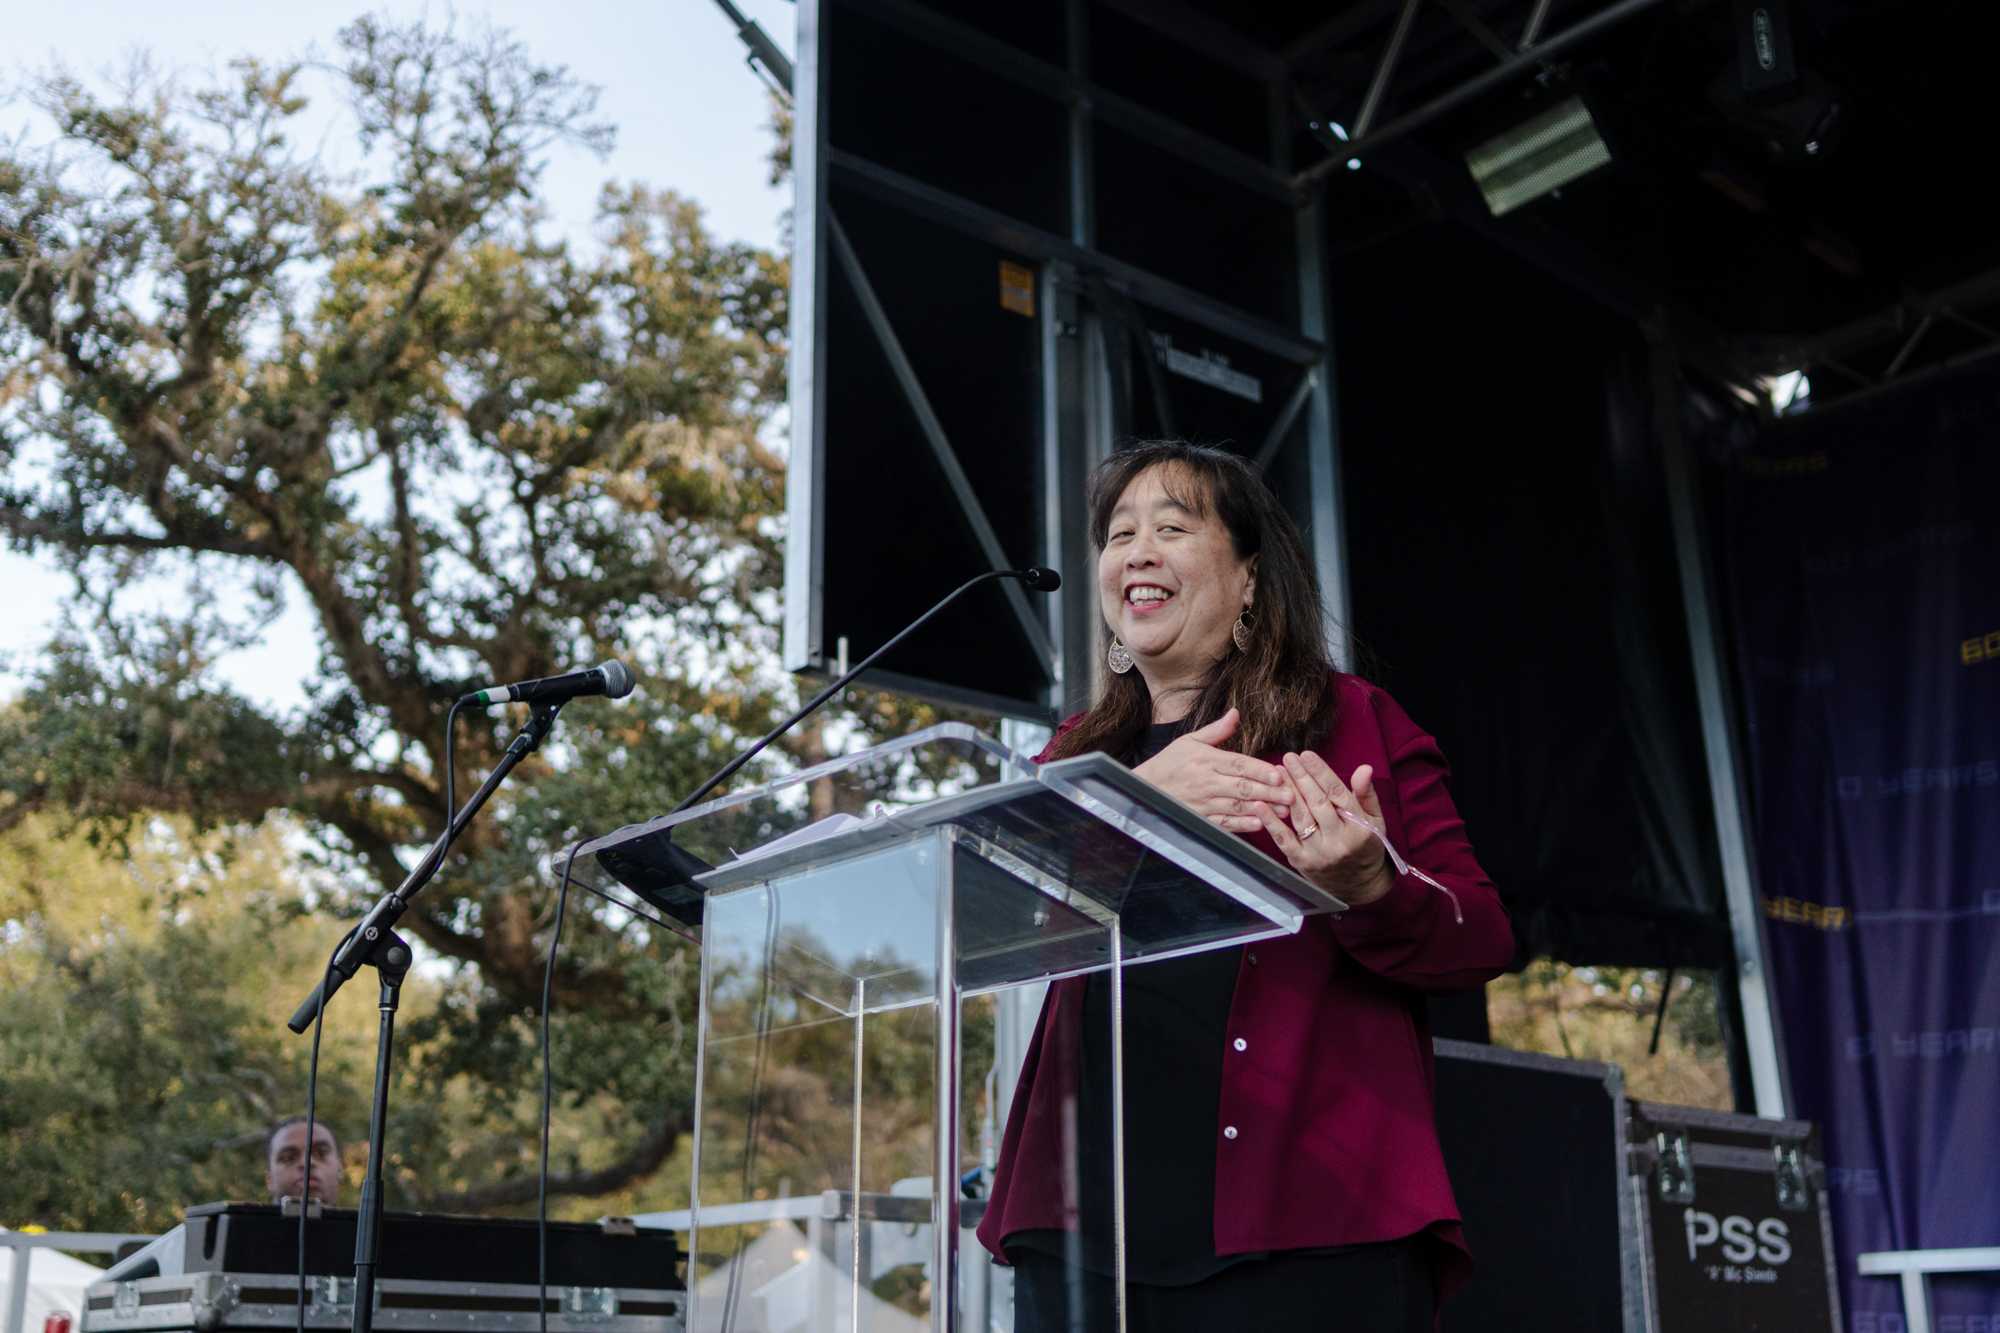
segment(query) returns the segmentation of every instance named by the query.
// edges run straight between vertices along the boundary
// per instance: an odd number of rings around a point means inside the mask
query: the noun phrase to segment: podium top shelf
[[[1309,914],[1343,912],[1344,904],[1241,839],[1223,832],[1105,755],[1090,754],[1039,766],[964,723],[946,723],[675,814],[631,825],[582,844],[576,856],[690,926],[702,922],[706,897],[803,874],[939,830],[950,829],[962,866],[987,885],[1025,886],[1062,909],[1101,923],[1119,917],[1132,957],[1159,956],[1256,934],[1297,931]]]

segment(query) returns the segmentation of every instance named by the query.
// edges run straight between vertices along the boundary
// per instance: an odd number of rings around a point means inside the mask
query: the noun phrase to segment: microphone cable
[[[304,1196],[299,1200],[297,1242],[296,1333],[304,1333],[307,1301],[306,1244],[306,1229],[313,1192],[313,1151],[315,1144],[317,1077],[325,1012],[325,998],[339,952],[353,936],[358,926],[350,929],[336,944],[328,956],[322,979],[321,998],[316,1010],[309,1062],[305,1125],[305,1151],[306,1169]],[[337,1155],[332,1168],[340,1170]],[[268,1160],[269,1142],[267,1138],[266,1151]]]
[[[539,1333],[547,1333],[548,1280],[547,1275],[548,1187],[553,1088],[551,1022],[553,978],[572,885],[700,947],[699,939],[662,918],[609,895],[582,880],[573,879],[573,864],[584,843],[580,841],[572,843],[565,857],[551,939],[545,959],[538,1038],[541,1081],[539,1116],[539,1162],[537,1182],[537,1248]]]
[[[549,1169],[552,1098],[552,1050],[550,1030],[553,978],[565,918],[574,862],[583,843],[572,843],[566,856],[543,978],[539,1024],[541,1083],[537,1196],[538,1333],[547,1333],[548,1282],[547,1267],[548,1205],[547,1192]]]
[[[456,719],[461,709],[469,700],[471,696],[460,696],[453,701],[449,708],[444,730],[445,766],[444,818],[448,829],[456,807],[455,796],[455,758],[454,731]]]
[[[1061,586],[1060,574],[1051,569],[1032,567],[1018,570],[988,570],[966,581],[950,592],[920,616],[825,687],[809,701],[779,723],[757,741],[726,764],[677,805],[671,813],[678,813],[692,807],[750,760],[802,719],[816,710],[879,659],[969,590],[983,583],[1002,578],[1014,578],[1039,591],[1053,591]]]
[[[775,971],[774,959],[779,931],[779,906],[775,888],[766,884],[766,916],[750,1083],[750,1103],[747,1109],[740,1194],[745,1201],[752,1200],[762,1107],[762,1091],[768,1056]],[[733,1333],[741,1293],[744,1255],[749,1241],[749,1226],[736,1227],[736,1244],[730,1262],[727,1290],[718,1333]],[[854,1244],[858,1245],[862,1222],[859,1199],[854,1199]],[[694,1261],[690,1251],[690,1270]]]

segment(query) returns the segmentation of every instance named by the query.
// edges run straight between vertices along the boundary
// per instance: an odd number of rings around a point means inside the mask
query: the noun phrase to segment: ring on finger
[[[1320,825],[1316,823],[1307,828],[1299,831],[1298,835],[1301,840],[1306,840],[1311,838],[1317,834],[1320,830]]]
[[[1308,803],[1316,799],[1326,804],[1337,808],[1339,804],[1336,795],[1301,765],[1299,774],[1292,774],[1294,786],[1303,803]]]

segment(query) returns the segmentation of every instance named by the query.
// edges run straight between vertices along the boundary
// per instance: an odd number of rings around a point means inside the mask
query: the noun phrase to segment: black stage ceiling
[[[1092,54],[1107,84],[1118,61],[1134,64],[1131,95],[1143,99],[1148,82],[1184,116],[1226,53],[1232,76],[1268,59],[1293,83],[1292,155],[1301,180],[1324,178],[1336,257],[1430,220],[1470,226],[1633,318],[1662,319],[1692,365],[1740,384],[1804,368],[1820,401],[1992,349],[2000,339],[2000,237],[1982,177],[1992,154],[1991,78],[2000,14],[1991,4],[1856,0],[1572,1],[1539,5],[1517,0],[1386,0],[1343,6],[1198,0],[1132,0],[1102,7],[1153,36],[1133,41],[1107,12]],[[1572,95],[1584,100],[1611,154],[1611,164],[1500,220],[1490,217],[1465,168],[1466,149]],[[1407,10],[1407,35],[1389,68],[1368,130],[1353,136],[1363,166],[1350,172],[1305,126],[1312,120],[1353,130]],[[1161,46],[1170,32],[1201,55],[1176,79],[1159,80]],[[1769,76],[1754,68],[1756,13],[1766,14],[1777,67]],[[1536,15],[1540,42],[1583,35],[1548,59],[1516,50]]]

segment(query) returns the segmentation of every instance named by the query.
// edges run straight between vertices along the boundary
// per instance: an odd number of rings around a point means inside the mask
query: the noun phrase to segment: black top
[[[1246,1256],[1217,1257],[1213,1241],[1216,1141],[1227,1025],[1243,949],[1237,946],[1132,966],[1125,971],[1123,994],[1127,1261],[1129,1280],[1162,1286],[1197,1283]],[[1085,979],[1078,1112],[1079,1234],[1082,1264],[1095,1273],[1113,1274],[1109,973],[1097,972]],[[1069,1238],[1060,1230],[1033,1230],[1011,1234],[1003,1243],[1063,1258]],[[1131,761],[1135,766],[1153,757],[1188,729],[1186,721],[1149,726]]]

